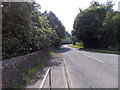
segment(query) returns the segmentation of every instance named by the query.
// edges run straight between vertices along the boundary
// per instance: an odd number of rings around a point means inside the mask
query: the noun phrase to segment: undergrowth
[[[54,52],[52,51],[50,51],[49,54],[38,60],[37,61],[39,62],[37,62],[35,67],[31,69],[30,69],[25,73],[23,75],[20,81],[12,86],[11,88],[14,90],[21,90],[24,86],[25,88],[26,83],[31,81],[32,77],[35,77],[33,76],[37,74],[36,73],[42,69],[44,65],[54,54]]]

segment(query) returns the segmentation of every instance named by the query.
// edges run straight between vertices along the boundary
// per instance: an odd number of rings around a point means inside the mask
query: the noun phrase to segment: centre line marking
[[[105,62],[101,60],[91,56],[84,54],[82,54],[88,57],[96,60],[100,62]]]

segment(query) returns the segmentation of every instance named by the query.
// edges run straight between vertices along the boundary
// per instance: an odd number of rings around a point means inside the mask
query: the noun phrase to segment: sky
[[[51,11],[55,14],[65,27],[67,32],[71,33],[71,30],[73,30],[73,24],[76,16],[79,12],[79,8],[83,9],[87,8],[90,4],[91,1],[93,1],[93,0],[37,0],[35,1],[41,5],[41,12],[45,12],[43,11],[47,10],[47,12]],[[113,2],[114,3],[115,3],[114,9],[117,10],[118,10],[118,3],[120,0],[112,0]],[[99,1],[100,3],[104,3],[108,0],[95,0],[95,1]]]

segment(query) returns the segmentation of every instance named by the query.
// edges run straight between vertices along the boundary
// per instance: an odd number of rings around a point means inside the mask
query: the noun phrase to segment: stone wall
[[[16,83],[21,79],[24,73],[35,66],[38,60],[40,61],[42,57],[44,57],[48,55],[48,51],[50,51],[50,49],[48,50],[47,48],[47,50],[35,52],[28,54],[26,54],[26,55],[13,58],[5,60],[2,62],[2,88],[7,88],[12,87],[10,86]]]

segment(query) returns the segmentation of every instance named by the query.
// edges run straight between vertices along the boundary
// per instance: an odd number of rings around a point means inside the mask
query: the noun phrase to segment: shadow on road
[[[64,53],[70,51],[71,51],[71,49],[66,47],[61,47],[61,49],[56,52],[59,53]]]
[[[55,58],[53,59],[48,61],[46,65],[48,67],[58,66],[62,64],[63,63],[58,60],[55,60],[59,58]]]

